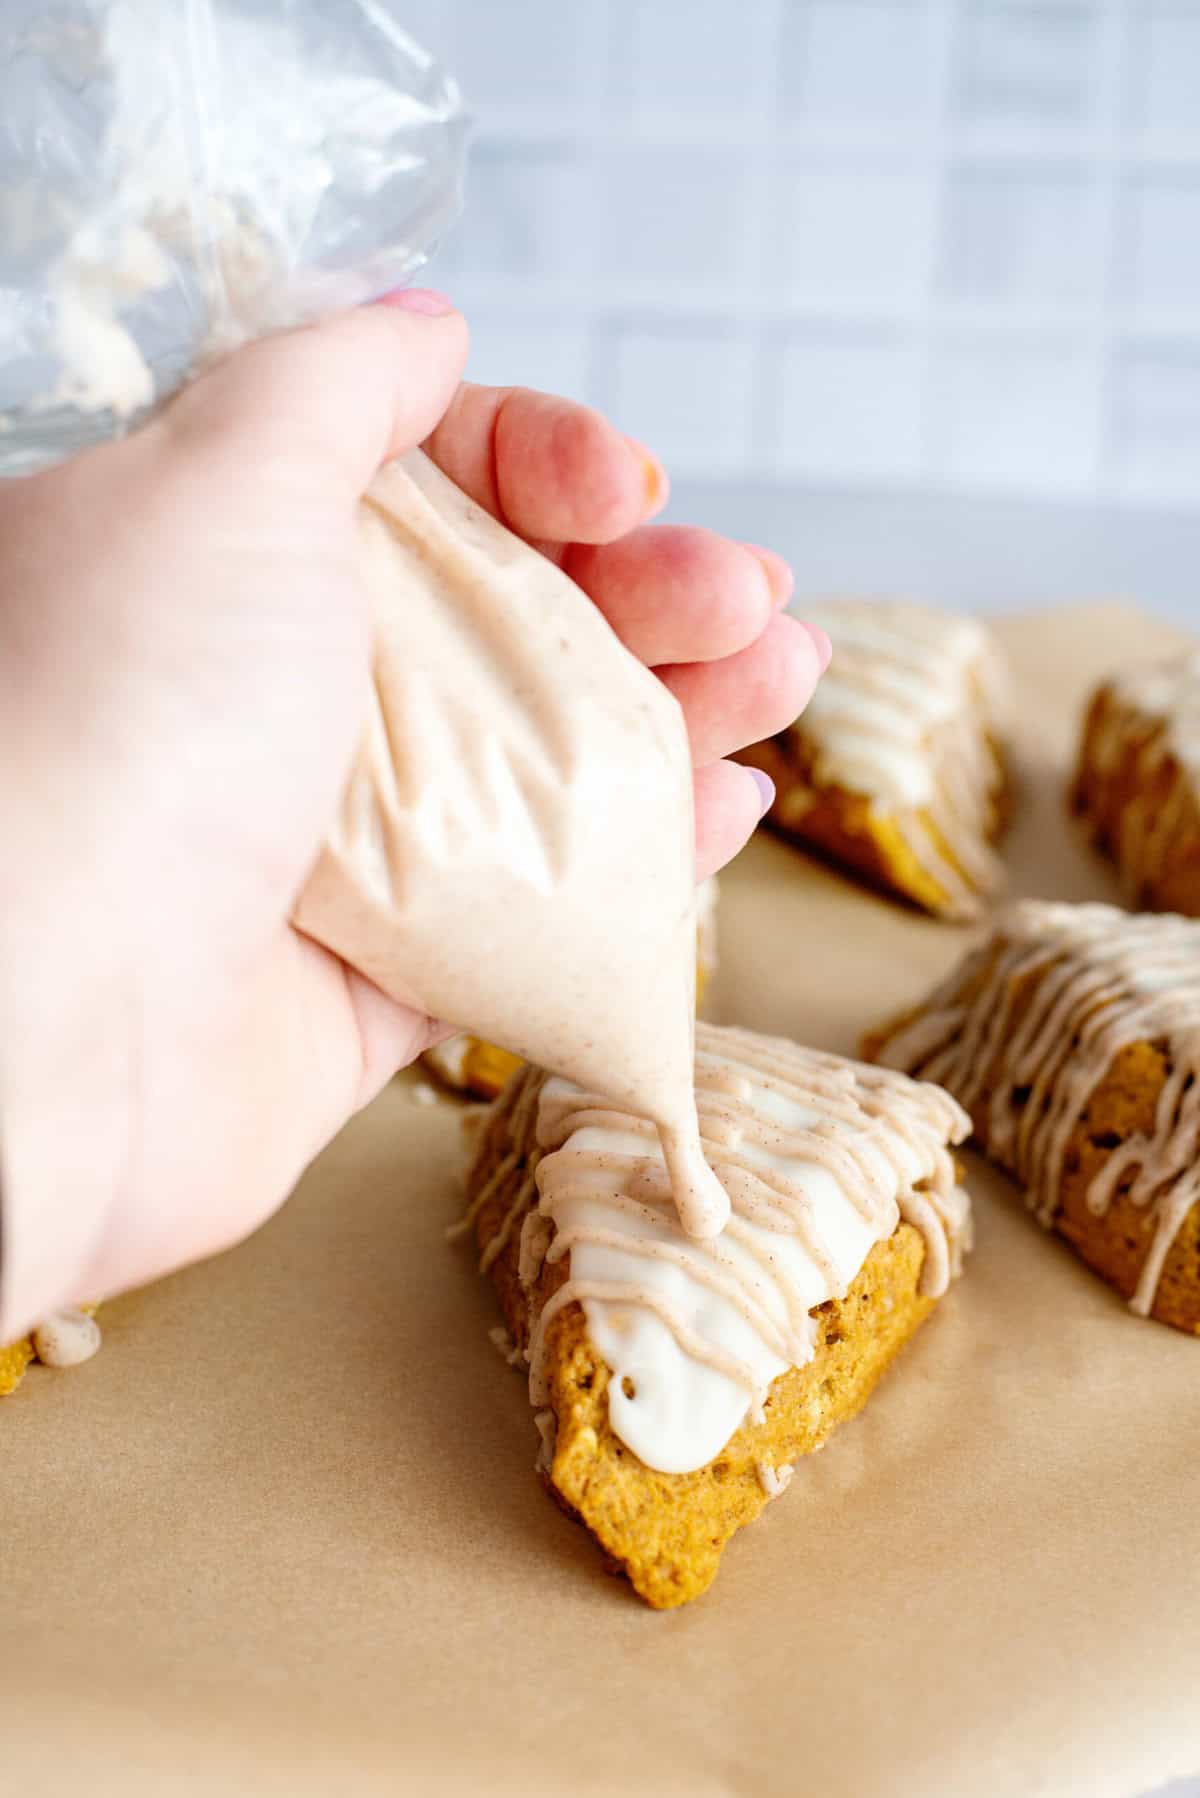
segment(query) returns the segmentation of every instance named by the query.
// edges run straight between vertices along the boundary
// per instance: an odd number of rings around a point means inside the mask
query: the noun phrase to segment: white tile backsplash
[[[1135,310],[1141,315],[1183,311],[1192,313],[1200,326],[1200,182],[1175,174],[1143,176],[1130,184],[1126,197],[1129,298]]]
[[[943,228],[942,286],[947,295],[973,302],[1062,304],[1095,300],[1102,280],[1102,258],[1094,175],[1085,163],[1072,168],[1030,169],[1027,165],[985,166],[958,164],[948,170]]]
[[[497,386],[527,386],[586,402],[591,398],[591,335],[584,325],[558,322],[544,316],[531,318],[492,313],[473,330],[467,375],[470,380]]]
[[[994,338],[967,337],[942,346],[932,373],[929,412],[933,472],[950,483],[1000,486],[1029,492],[1086,492],[1094,479],[1097,437],[1095,371],[1090,359],[1069,337],[997,342]]]
[[[1144,0],[1139,10],[1140,31],[1129,66],[1129,109],[1134,122],[1147,132],[1200,134],[1200,9],[1186,0]]]
[[[783,2],[779,66],[779,104],[782,121],[912,121],[931,116],[936,109],[935,6],[928,0],[800,0],[799,5]]]
[[[750,451],[754,384],[754,343],[748,335],[733,330],[671,329],[631,322],[615,325],[601,350],[606,402],[614,419],[622,429],[653,446],[670,469],[683,473],[729,473],[744,467]]]
[[[1015,490],[1119,504],[1200,507],[1196,370],[1200,363],[1200,0],[739,0],[412,0],[411,27],[453,62],[478,119],[465,222],[431,269],[470,312],[476,376],[567,391],[605,408],[687,477]]]
[[[618,72],[626,68],[630,106],[636,117],[656,122],[670,114],[751,121],[761,112],[766,75],[771,66],[768,56],[773,9],[767,0],[743,0],[734,14],[725,0],[622,0],[614,9],[615,56]]]
[[[1200,347],[1186,343],[1176,345],[1126,346],[1117,363],[1114,382],[1118,478],[1131,497],[1161,496],[1194,508],[1200,500]]]
[[[589,154],[561,140],[543,145],[508,145],[485,139],[476,145],[470,172],[470,200],[449,249],[450,266],[475,278],[518,277],[527,282],[567,275],[580,281],[592,276],[597,238]]]
[[[786,339],[770,357],[774,463],[781,472],[809,479],[852,478],[913,480],[921,475],[923,463],[923,360],[920,345],[904,335],[831,330]]]
[[[609,43],[604,0],[586,0],[584,5],[563,4],[563,0],[479,0],[465,4],[443,0],[444,9],[455,19],[455,30],[443,36],[453,44],[452,65],[469,103],[481,118],[503,119],[531,107],[544,107],[557,114],[602,102],[607,93]]]
[[[766,280],[775,290],[803,301],[821,300],[833,312],[846,305],[883,309],[919,305],[928,289],[935,225],[936,179],[934,169],[919,163],[914,167],[901,157],[888,162],[823,154],[781,161],[775,170],[774,199],[768,216]]]
[[[652,287],[657,294],[681,288],[693,295],[701,291],[726,291],[741,284],[749,264],[753,218],[753,171],[746,153],[700,148],[692,150],[617,148],[606,151],[597,170],[596,205],[586,223],[598,240],[597,274],[602,288],[612,294]]]
[[[961,116],[976,122],[1037,123],[1066,128],[1086,121],[1092,109],[1097,67],[1099,6],[1095,4],[1028,0],[964,0],[958,7],[958,53],[955,60],[955,105]]]

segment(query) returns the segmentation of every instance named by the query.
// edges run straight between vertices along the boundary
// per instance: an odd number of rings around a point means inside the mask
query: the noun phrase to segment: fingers
[[[828,660],[828,640],[792,617],[781,615],[772,618],[758,639],[741,652],[714,663],[700,662],[655,670],[683,708],[693,760],[698,768],[785,728],[804,709]]]
[[[555,543],[607,544],[629,532],[667,503],[667,480],[657,460],[589,407],[522,388],[490,388],[464,382],[424,446],[445,473],[482,506],[527,539]]]
[[[696,877],[700,881],[719,871],[744,846],[772,801],[774,790],[769,778],[759,771],[726,761],[718,761],[695,771]]]
[[[701,528],[663,525],[638,529],[619,541],[601,546],[569,545],[561,564],[604,614],[623,643],[648,666],[713,661],[744,649],[761,635],[775,609],[784,604],[791,591],[791,574],[784,561],[771,553],[737,543]]]
[[[374,305],[342,313],[315,327],[281,333],[240,349],[182,391],[149,431],[165,431],[228,465],[230,470],[273,468],[284,478],[358,498],[383,461],[423,441],[443,415],[459,384],[469,345],[466,324],[459,313],[412,310],[399,305]]]
[[[767,576],[775,604],[778,608],[782,608],[790,598],[794,589],[794,577],[790,566],[777,552],[757,545],[747,543],[741,546],[750,551],[761,563]]]

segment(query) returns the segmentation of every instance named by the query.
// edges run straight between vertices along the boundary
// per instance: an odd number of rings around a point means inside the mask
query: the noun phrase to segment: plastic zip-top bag
[[[695,915],[690,758],[681,711],[666,689],[622,647],[594,607],[556,565],[483,513],[417,451],[383,470],[361,507],[362,572],[375,617],[375,685],[362,748],[337,822],[294,911],[297,924],[399,1000],[545,1064],[655,1121],[684,1223],[707,1233],[722,1225],[729,1203],[701,1156],[691,1077]],[[405,34],[386,0],[64,0],[7,0],[0,91],[0,472],[21,473],[123,429],[161,403],[205,360],[261,335],[376,296],[410,275],[456,212],[466,124],[455,86]]]
[[[377,296],[411,277],[458,214],[467,121],[455,82],[402,30],[403,8],[389,0],[4,0],[0,53],[0,473],[21,472],[108,436],[167,397],[200,361],[249,339]]]

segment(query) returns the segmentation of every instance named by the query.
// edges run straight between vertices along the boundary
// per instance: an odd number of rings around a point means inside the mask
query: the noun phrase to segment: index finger
[[[540,542],[598,544],[613,542],[662,509],[668,497],[667,478],[656,457],[589,407],[524,388],[493,388],[462,382],[450,406],[424,447],[445,474],[475,501],[524,538]]]

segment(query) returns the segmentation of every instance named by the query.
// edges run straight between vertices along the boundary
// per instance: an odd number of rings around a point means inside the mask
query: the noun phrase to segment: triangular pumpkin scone
[[[986,1153],[1025,1185],[1029,1207],[1142,1314],[1200,1335],[1200,923],[1173,915],[1130,914],[1108,905],[1021,901],[1002,912],[986,942],[967,955],[923,1004],[867,1041],[866,1052],[881,1063],[942,1084],[970,1111],[976,1137]]]
[[[999,745],[1005,710],[1006,672],[995,644],[980,621],[907,603],[866,601],[804,606],[804,618],[825,628],[833,644],[833,660],[802,715],[787,729],[737,756],[771,775],[777,792],[765,822],[778,833],[937,915],[960,919],[975,917],[1002,884],[1002,866],[993,848],[1008,817],[1007,779]]]
[[[861,1407],[886,1366],[932,1309],[959,1265],[969,1234],[969,1208],[949,1146],[965,1137],[970,1121],[945,1093],[902,1076],[751,1033],[702,1025],[697,1029],[696,1085],[705,1155],[732,1199],[733,1218],[719,1239],[691,1240],[680,1231],[652,1127],[560,1079],[525,1068],[486,1116],[469,1176],[467,1217],[501,1301],[513,1360],[526,1364],[543,1448],[539,1466],[559,1502],[584,1522],[642,1597],[656,1609],[680,1605],[708,1588],[727,1540],[787,1484],[794,1463]]]
[[[1125,879],[1131,904],[1200,917],[1200,655],[1199,651],[1112,677],[1095,691],[1087,709],[1071,793],[1072,808],[1085,819],[1097,843],[1117,865]]]

